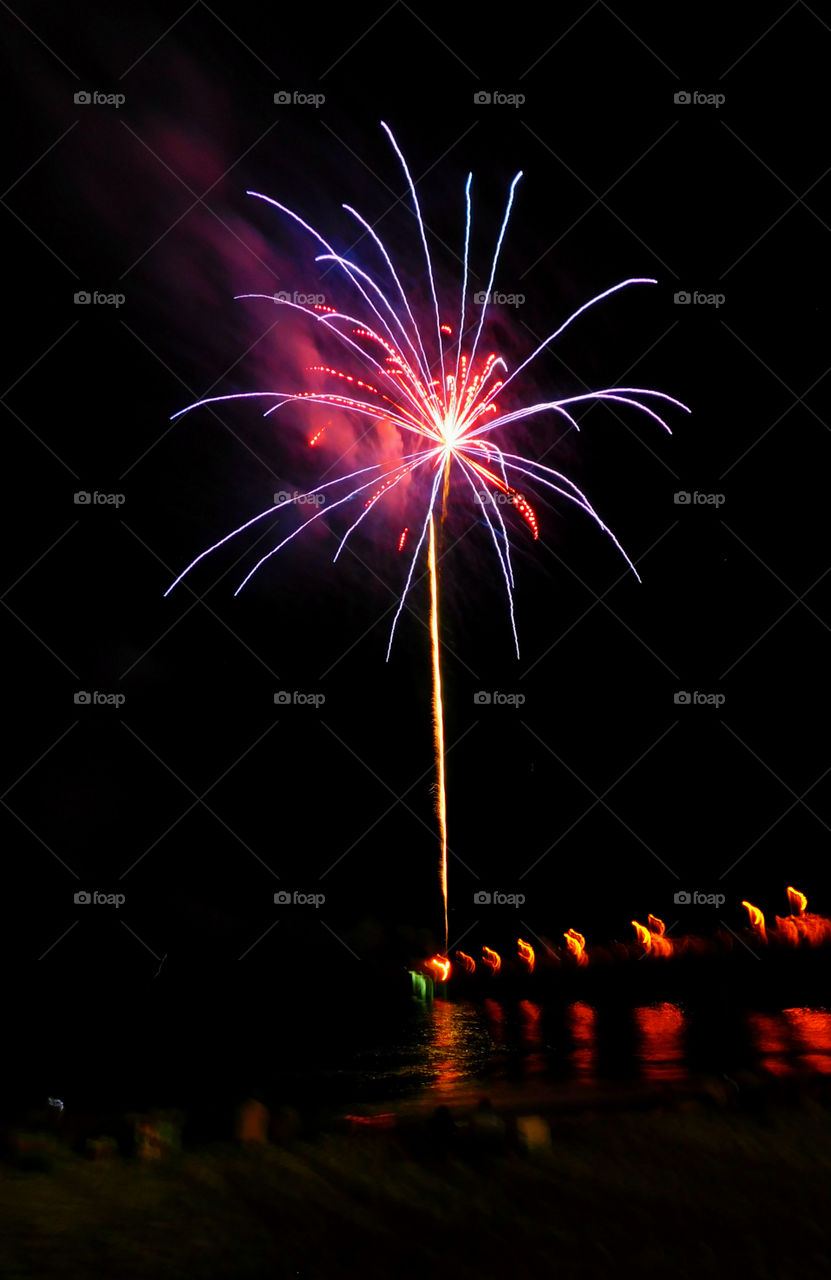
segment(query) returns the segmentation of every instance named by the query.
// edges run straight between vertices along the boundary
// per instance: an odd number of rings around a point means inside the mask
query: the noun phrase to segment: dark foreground
[[[828,1208],[831,1201],[831,1110],[823,1099],[807,1095],[792,1104],[748,1112],[693,1102],[673,1111],[571,1115],[552,1120],[552,1146],[528,1152],[511,1139],[428,1121],[291,1139],[280,1145],[217,1144],[150,1162],[124,1158],[88,1159],[59,1149],[39,1169],[6,1163],[0,1171],[0,1214],[5,1224],[0,1245],[0,1274],[7,1280],[23,1277],[284,1277],[447,1278],[631,1276],[809,1278],[831,1276]]]

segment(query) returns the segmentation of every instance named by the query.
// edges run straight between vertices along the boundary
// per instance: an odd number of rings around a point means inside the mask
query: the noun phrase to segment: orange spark
[[[632,924],[636,931],[639,941],[648,953],[658,956],[668,956],[672,954],[673,947],[671,941],[664,937],[665,926],[659,919],[650,915],[648,918],[651,926],[658,926],[654,928],[648,928],[633,920]]]
[[[491,970],[493,974],[497,973],[501,968],[501,957],[494,951],[487,947],[483,947],[483,961]]]
[[[468,955],[462,951],[456,950],[456,956],[459,962],[468,974],[473,974],[476,968],[475,961]]]
[[[519,938],[517,940],[519,958],[527,965],[529,972],[533,972],[535,965],[535,953],[533,947],[528,943]]]
[[[789,886],[786,890],[792,914],[799,916],[804,916],[807,904],[807,896],[794,888]]]
[[[636,932],[638,939],[647,951],[651,949],[651,934],[648,928],[633,920],[632,924]]]
[[[585,966],[588,962],[588,956],[585,949],[585,936],[573,929],[569,929],[564,935],[569,950],[574,957],[579,966]]]
[[[427,961],[427,967],[432,968],[437,981],[446,982],[451,970],[451,965],[449,960],[442,956],[438,955]]]
[[[767,937],[765,919],[762,911],[749,902],[743,900],[741,904],[748,912],[750,925],[754,932],[758,934],[762,941],[767,942]]]
[[[789,886],[786,890],[792,914],[784,918],[776,917],[775,922],[777,939],[796,946],[801,940],[811,946],[823,945],[831,941],[831,920],[813,913],[806,913],[807,897],[797,889]]]

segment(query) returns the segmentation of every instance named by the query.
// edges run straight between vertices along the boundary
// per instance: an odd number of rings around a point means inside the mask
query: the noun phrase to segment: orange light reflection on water
[[[493,999],[489,998],[484,1000],[483,1005],[489,1031],[495,1042],[502,1045],[505,1041],[505,1014],[502,1005]]]
[[[641,1007],[634,1010],[635,1021],[640,1034],[639,1053],[643,1076],[650,1080],[669,1080],[678,1079],[685,1075],[684,1056],[684,1036],[686,1024],[685,1015],[679,1006],[669,1003]]]
[[[800,1065],[821,1074],[831,1074],[831,1011],[807,1008],[793,1008],[784,1010],[782,1015],[798,1043],[805,1050],[799,1057]]]
[[[791,1058],[793,1046],[792,1032],[781,1013],[771,1014],[751,1011],[748,1015],[748,1025],[758,1058],[758,1067],[772,1074],[782,1076],[791,1074],[793,1070]]]
[[[543,1052],[544,1043],[542,1023],[542,1009],[540,1005],[528,1000],[522,1000],[519,1004],[519,1010],[521,1018],[522,1036],[523,1044],[529,1051],[525,1059],[525,1069],[528,1074],[542,1074],[547,1068],[546,1058]]]
[[[590,1006],[581,1002],[575,1002],[568,1007],[567,1018],[573,1047],[571,1057],[575,1076],[585,1081],[595,1080],[596,1040],[596,1011]]]
[[[430,1070],[433,1077],[432,1087],[440,1094],[452,1094],[460,1083],[470,1075],[472,1062],[476,1057],[476,1052],[481,1037],[475,1012],[470,1006],[457,1005],[444,1001],[437,1001],[432,1004],[429,1039],[426,1047]]]

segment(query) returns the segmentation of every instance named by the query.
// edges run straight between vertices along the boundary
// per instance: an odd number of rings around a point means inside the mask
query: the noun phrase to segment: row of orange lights
[[[813,946],[831,943],[831,919],[808,913],[806,895],[789,885],[786,892],[792,913],[785,917],[776,916],[774,926],[767,925],[763,913],[751,903],[743,900],[742,905],[747,911],[751,930],[757,939],[766,945],[770,939],[780,944],[796,946],[803,943]],[[671,956],[684,946],[685,938],[674,942],[667,936],[664,921],[649,913],[646,926],[635,920],[631,921],[638,941],[646,953],[656,956]],[[569,953],[578,966],[583,967],[590,962],[584,934],[570,928],[563,936]],[[452,971],[452,963],[447,957],[436,955],[425,964],[437,981],[446,983]],[[534,971],[536,961],[534,948],[525,940],[517,938],[517,957],[529,973]],[[502,957],[489,947],[483,947],[479,964],[492,974],[498,973],[502,967]],[[470,976],[476,972],[477,962],[467,953],[457,949],[455,953],[457,966]]]

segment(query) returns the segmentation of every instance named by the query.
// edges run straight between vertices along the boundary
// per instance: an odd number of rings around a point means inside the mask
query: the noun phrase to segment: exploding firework
[[[245,294],[244,298],[265,298],[299,313],[322,337],[346,351],[352,363],[345,370],[324,362],[308,367],[321,389],[276,389],[203,398],[172,416],[212,403],[247,399],[271,401],[266,416],[288,404],[309,404],[348,414],[372,427],[398,430],[404,450],[396,462],[379,461],[292,496],[255,515],[196,556],[169,587],[166,596],[204,558],[241,533],[293,503],[317,500],[315,512],[256,561],[235,590],[237,595],[259,569],[305,529],[343,506],[355,514],[333,554],[336,562],[354,531],[396,490],[415,511],[397,544],[402,553],[412,526],[412,551],[387,643],[387,657],[426,542],[430,585],[434,731],[437,779],[437,811],[440,833],[440,877],[447,951],[447,824],[438,612],[438,563],[436,526],[457,494],[476,502],[486,525],[504,587],[513,645],[519,656],[510,538],[502,507],[512,506],[534,540],[540,535],[537,515],[518,485],[532,484],[585,512],[612,542],[638,580],[636,566],[585,495],[566,475],[529,455],[514,452],[509,437],[512,425],[551,414],[579,431],[574,413],[591,402],[603,401],[640,410],[669,433],[670,428],[657,411],[663,402],[688,412],[687,406],[663,392],[637,387],[615,387],[509,408],[505,394],[542,351],[589,308],[631,285],[657,283],[649,278],[627,278],[583,303],[509,373],[505,359],[494,351],[484,356],[479,352],[488,305],[480,306],[477,323],[467,323],[472,174],[465,184],[464,261],[455,344],[452,326],[442,319],[429,247],[415,186],[403,155],[389,127],[382,123],[405,175],[420,236],[432,306],[426,322],[414,313],[390,254],[369,222],[350,205],[342,206],[370,238],[384,266],[376,275],[336,251],[319,232],[290,208],[259,192],[248,192],[296,222],[323,250],[314,261],[336,266],[354,301],[346,311],[320,303],[304,304],[285,295]],[[491,263],[485,299],[490,299],[520,172],[513,179]],[[310,446],[320,443],[321,429],[308,438]]]

